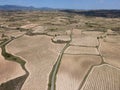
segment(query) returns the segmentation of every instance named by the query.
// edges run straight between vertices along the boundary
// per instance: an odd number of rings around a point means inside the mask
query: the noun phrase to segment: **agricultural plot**
[[[0,57],[0,90],[120,90],[120,57],[120,18],[115,16],[119,14],[116,14],[111,18],[109,17],[113,14],[108,14],[108,18],[106,15],[100,16],[88,16],[84,15],[84,11],[78,11],[80,10],[74,12],[70,10],[70,12],[65,10],[65,11],[59,10],[43,11],[35,10],[31,11],[0,11],[0,45],[1,47],[0,52],[6,50],[7,56],[4,52],[4,56],[1,52]],[[107,11],[101,11],[85,11],[86,14],[93,12],[98,15]],[[2,58],[6,56],[8,59]],[[5,47],[2,45],[7,44]],[[11,61],[8,61],[9,57]]]
[[[91,31],[93,30],[87,30],[89,31],[84,31],[81,33],[87,36],[99,37],[100,36],[104,34],[104,32],[100,31],[93,31],[95,30]]]
[[[72,36],[80,36],[82,32],[82,30],[78,29],[73,29],[72,32]]]
[[[97,49],[98,48],[90,47],[83,47],[75,46],[71,46],[67,48],[65,52],[65,54],[70,54],[77,55],[75,54],[80,55],[86,55],[84,54],[91,55],[99,55],[99,53]]]
[[[37,26],[39,24],[27,24],[22,26],[19,28],[27,29],[31,29]]]
[[[103,57],[105,61],[105,62],[117,67],[120,67],[120,64],[119,66],[120,62],[120,41],[119,43],[120,37],[115,37],[117,36],[111,37],[108,36],[106,39],[102,40],[101,39],[100,51],[103,56]]]
[[[58,74],[57,75],[56,86],[56,90],[78,90],[79,86],[82,82],[92,66],[100,64],[101,60],[102,59],[98,56],[86,55],[68,55],[64,54],[62,59],[61,64],[59,68]]]
[[[8,36],[9,37],[17,37],[24,34],[26,32],[21,32],[17,30],[9,30],[4,33],[4,34]]]
[[[68,35],[62,35],[60,36],[54,36],[52,39],[53,42],[56,43],[66,43],[70,41],[70,36]]]
[[[3,82],[4,83],[8,81],[16,78],[25,74],[24,70],[22,68],[18,63],[7,60],[5,60],[5,59],[0,53],[0,86]],[[0,52],[1,54],[1,50],[0,48]]]
[[[71,41],[70,45],[74,45],[85,46],[89,46],[94,47],[98,46],[98,42],[97,37],[88,36],[83,35],[76,37],[76,36],[72,38],[72,43]]]
[[[115,35],[111,36],[107,36],[104,40],[104,42],[106,42],[111,43],[119,45],[120,44],[119,40],[120,42],[120,36],[118,35],[113,36]]]
[[[120,88],[120,70],[119,69],[106,64],[104,64],[99,66],[94,67],[92,71],[90,73],[85,83],[82,88],[82,89],[79,90],[119,90]]]
[[[28,78],[24,84],[22,88],[22,90],[46,90],[48,85],[49,77],[49,75],[53,66],[55,63],[58,57],[59,53],[64,46],[64,44],[57,44],[57,45],[51,42],[51,38],[47,36],[26,36],[26,35],[22,37],[15,40],[8,45],[7,48],[9,52],[21,57],[25,59],[27,63],[26,62],[26,67],[30,74]]]

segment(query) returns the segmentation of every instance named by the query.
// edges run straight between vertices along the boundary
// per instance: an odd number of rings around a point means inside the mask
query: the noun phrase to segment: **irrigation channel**
[[[71,38],[70,42],[67,43],[61,52],[58,58],[56,63],[54,65],[50,74],[49,79],[48,90],[56,90],[56,78],[57,74],[61,61],[62,58],[65,50],[70,46],[72,46],[70,44],[72,40],[72,36],[73,34],[71,29],[70,39]],[[98,66],[104,64],[105,64],[104,59],[100,51],[99,51],[101,43],[100,42],[100,38],[96,37],[98,41],[98,45],[96,46],[79,46],[82,47],[92,47],[96,48],[99,53],[98,55],[90,54],[83,54],[84,55],[89,55],[100,56],[101,58],[101,63],[96,65],[92,65],[85,76],[82,82],[78,88],[78,90],[80,90],[86,81],[87,78],[89,74],[93,68],[93,67]],[[77,54],[80,55],[82,55],[82,54]],[[74,55],[73,53],[72,55]],[[74,54],[76,55],[78,55],[76,54]]]
[[[56,62],[53,67],[51,72],[50,73],[49,77],[48,90],[56,90],[56,78],[57,74],[61,61],[63,55],[65,50],[70,46],[70,42],[72,41],[72,31],[71,29],[70,40],[65,46],[60,53],[60,54]]]
[[[25,65],[26,64],[25,60],[24,60],[17,56],[11,54],[7,52],[5,46],[6,48],[6,45],[15,39],[16,39],[22,36],[22,35],[15,38],[12,38],[1,43],[0,42],[0,47],[2,51],[1,53],[2,55],[5,59],[6,60],[15,62],[20,64],[22,68],[25,72],[25,74],[24,75],[11,80],[1,84],[0,86],[0,90],[21,90],[22,87],[25,81],[29,75],[29,73],[26,68]]]

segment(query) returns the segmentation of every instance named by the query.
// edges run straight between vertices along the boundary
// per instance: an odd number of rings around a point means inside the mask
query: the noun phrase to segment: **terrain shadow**
[[[27,78],[29,76],[26,74],[24,75],[9,81],[0,85],[0,90],[21,90],[22,86]]]
[[[120,16],[120,10],[90,10],[86,11],[74,10],[59,10],[62,12],[66,12],[71,14],[74,13],[72,14],[77,14],[87,16],[95,17],[99,17],[112,18],[119,18]]]
[[[26,68],[25,66],[26,62],[19,57],[13,55],[7,52],[5,46],[10,42],[6,43],[4,43],[6,44],[1,46],[2,52],[1,53],[2,55],[6,60],[15,62],[21,65],[22,68],[25,72],[26,73],[22,76],[16,78],[8,81],[4,83],[3,82],[0,86],[0,90],[21,90],[22,87],[24,83],[29,75],[29,73]]]

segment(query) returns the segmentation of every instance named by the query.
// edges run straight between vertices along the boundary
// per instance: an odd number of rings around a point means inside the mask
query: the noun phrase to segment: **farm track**
[[[105,59],[104,56],[102,55],[101,50],[100,51],[101,41],[100,41],[100,38],[98,38],[96,37],[98,41],[98,45],[97,46],[85,46],[85,45],[71,45],[70,43],[69,46],[66,49],[70,46],[74,46],[74,47],[86,47],[86,48],[96,48],[97,49],[97,51],[99,54],[75,54],[73,53],[73,54],[72,53],[67,53],[66,52],[65,53],[63,52],[62,57],[65,54],[65,55],[91,55],[91,56],[100,56],[101,59],[101,62],[99,64],[93,65],[89,69],[86,73],[77,90],[81,90],[83,86],[86,83],[86,81],[88,77],[90,74],[92,72],[93,68],[97,67],[98,66],[104,65],[105,63],[106,65],[111,65],[112,67],[118,68],[119,67],[113,66],[113,65],[109,64],[107,62],[105,62]],[[48,90],[56,90],[56,88],[55,88],[55,83],[54,83],[54,88],[52,88]],[[71,41],[72,41],[73,38],[71,37],[72,38]],[[59,59],[62,59],[62,58],[59,58]],[[61,62],[61,60],[59,60]],[[58,67],[59,68],[59,67]],[[56,78],[56,77],[55,77]],[[56,80],[56,79],[55,79]]]
[[[50,74],[49,77],[48,90],[56,90],[56,76],[61,62],[61,60],[65,50],[70,46],[70,42],[72,41],[72,29],[71,31],[70,38],[71,40],[68,42],[60,53],[60,54],[55,64],[54,65]]]
[[[86,82],[88,77],[92,71],[93,69],[94,68],[98,66],[105,65],[109,65],[119,70],[120,68],[112,65],[106,62],[105,63],[105,59],[100,51],[100,46],[101,44],[100,39],[96,39],[98,40],[98,46],[96,46],[98,53],[99,51],[99,55],[101,58],[101,63],[97,65],[92,65],[85,76],[83,80],[78,89],[79,90],[80,90],[84,87],[83,86]],[[88,46],[87,45],[87,47],[88,47]]]
[[[101,58],[101,63],[99,65],[95,65],[91,66],[84,78],[78,89],[78,90],[82,90],[81,89],[86,81],[87,78],[94,67],[97,66],[104,64],[104,60],[102,55],[101,54],[99,50],[100,44],[99,38],[98,41],[99,43],[97,47],[96,47],[99,53],[99,55]]]

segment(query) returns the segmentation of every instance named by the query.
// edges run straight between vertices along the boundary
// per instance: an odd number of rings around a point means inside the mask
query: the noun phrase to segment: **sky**
[[[85,10],[90,9],[120,9],[120,0],[0,0],[0,5],[14,5],[27,6],[42,7],[58,8],[67,9],[87,9]]]

